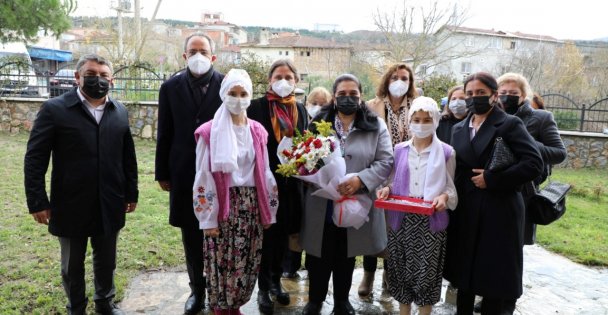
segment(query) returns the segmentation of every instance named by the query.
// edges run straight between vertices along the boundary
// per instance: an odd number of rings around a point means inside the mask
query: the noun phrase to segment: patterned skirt
[[[389,293],[399,302],[403,304],[409,304],[413,302],[420,306],[433,305],[440,300],[442,276],[446,245],[446,230],[434,234],[430,229],[429,224],[429,216],[408,213],[404,217],[400,228],[396,231],[388,230],[388,246],[389,258],[385,261],[388,274]]]
[[[263,228],[260,219],[256,187],[230,187],[230,212],[227,221],[219,222],[220,235],[216,237],[205,237],[204,246],[204,266],[206,274],[206,283],[209,301],[211,309],[237,309],[249,301],[256,283],[260,265],[262,252]]]

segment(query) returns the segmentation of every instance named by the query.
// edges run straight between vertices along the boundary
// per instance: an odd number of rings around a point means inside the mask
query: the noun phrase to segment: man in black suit
[[[63,283],[68,299],[67,309],[69,314],[84,314],[87,304],[84,262],[89,237],[93,251],[93,267],[95,283],[94,299],[96,311],[102,314],[124,314],[112,301],[115,294],[114,275],[116,264],[116,245],[119,230],[125,225],[125,214],[135,210],[138,197],[136,156],[126,108],[118,102],[107,96],[112,80],[112,66],[105,58],[94,54],[82,56],[76,66],[75,77],[78,87],[58,97],[44,102],[37,116],[28,142],[24,165],[25,189],[29,211],[38,223],[48,224],[50,233],[58,237],[61,249],[61,272]],[[52,155],[52,166],[50,202],[45,187],[45,176]]]
[[[196,314],[204,307],[205,291],[205,280],[203,274],[203,233],[199,228],[199,223],[194,214],[192,194],[195,172],[195,143],[194,132],[198,126],[212,119],[222,102],[219,96],[219,89],[224,76],[213,69],[212,63],[217,58],[214,54],[214,42],[206,35],[199,32],[188,37],[185,42],[183,57],[187,63],[187,69],[172,77],[161,86],[159,94],[159,104],[155,177],[162,189],[170,192],[170,224],[181,229],[187,267],[190,283],[191,293],[185,305],[185,314]]]

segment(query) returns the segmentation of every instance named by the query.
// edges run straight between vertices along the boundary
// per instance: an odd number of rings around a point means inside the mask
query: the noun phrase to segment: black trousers
[[[375,272],[377,268],[378,257],[374,256],[364,256],[363,261],[363,265],[364,271],[369,272]],[[386,262],[383,258],[383,264],[385,270],[386,268]]]
[[[184,249],[186,263],[191,289],[194,294],[203,294],[206,287],[204,273],[204,255],[203,251],[204,239],[204,234],[202,230],[189,228],[181,228],[182,238]]]
[[[85,268],[84,264],[88,241],[89,237],[59,237],[61,253],[61,273],[63,286],[68,299],[67,309],[70,314],[85,314],[85,310],[88,303],[86,295],[85,272]],[[103,235],[90,237],[91,241],[95,292],[94,299],[96,303],[102,303],[111,300],[115,295],[114,273],[116,266],[116,247],[118,232],[108,235]]]
[[[282,271],[284,272],[291,273],[295,273],[301,268],[302,252],[290,251],[292,250],[287,249],[285,253],[282,265]]]
[[[347,257],[347,229],[337,227],[331,222],[326,222],[324,227],[322,243],[322,251],[321,258],[307,254],[306,257],[306,267],[308,271],[309,281],[309,301],[317,303],[321,303],[326,299],[330,277],[333,275],[334,301],[343,301],[348,300],[349,293],[352,283],[352,279],[355,263],[355,257]]]
[[[262,254],[258,279],[259,290],[263,291],[267,291],[275,287],[280,287],[280,280],[282,272],[282,266],[283,258],[287,249],[288,243],[288,235],[280,225],[274,224],[269,229],[264,230],[262,250]]]
[[[512,315],[514,312],[517,299],[500,299],[483,297],[483,300],[481,312],[482,315]],[[457,315],[472,315],[474,306],[475,294],[459,289],[457,295]]]

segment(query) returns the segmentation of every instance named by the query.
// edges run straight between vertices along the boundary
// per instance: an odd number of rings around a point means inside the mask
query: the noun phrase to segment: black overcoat
[[[543,168],[542,158],[534,141],[519,118],[508,115],[498,108],[494,108],[479,129],[475,137],[470,139],[469,123],[472,115],[454,126],[450,143],[456,151],[457,163],[455,182],[459,197],[457,226],[457,256],[447,260],[457,270],[456,285],[460,288],[478,295],[491,298],[512,299],[518,298],[522,293],[524,205],[521,192],[522,185],[540,175]],[[496,137],[502,137],[518,159],[517,163],[500,172],[484,171],[484,178],[487,185],[486,189],[478,189],[470,179],[475,175],[471,169],[484,169],[490,158]]]
[[[286,178],[281,175],[276,173],[277,168],[280,163],[277,154],[278,143],[274,135],[271,119],[270,105],[266,96],[253,100],[247,112],[249,118],[257,121],[262,124],[268,133],[268,142],[267,146],[269,159],[269,164],[270,168],[273,172],[279,191],[279,207],[277,211],[277,227],[281,229],[286,233],[291,234],[298,233],[300,227],[303,205],[303,201],[304,189],[300,180],[293,178]],[[297,103],[298,115],[297,129],[302,132],[308,128],[308,117],[307,112],[302,104]]]
[[[155,181],[169,181],[171,186],[170,195],[170,206],[169,223],[174,226],[184,228],[199,229],[199,223],[194,214],[192,196],[192,190],[195,173],[195,151],[196,145],[194,134],[197,127],[213,118],[215,113],[222,103],[219,93],[220,87],[224,76],[215,70],[201,104],[196,104],[192,91],[190,87],[187,74],[183,72],[179,73],[162,84],[159,93],[159,100],[155,170]]]
[[[136,156],[126,108],[118,102],[110,98],[105,107],[103,116],[99,124],[80,100],[75,89],[43,103],[34,123],[27,146],[24,164],[25,190],[30,214],[47,209],[51,210],[49,230],[53,235],[65,237],[79,237],[114,233],[125,226],[125,203],[138,201]],[[45,186],[45,176],[52,155],[52,169],[49,201]]]

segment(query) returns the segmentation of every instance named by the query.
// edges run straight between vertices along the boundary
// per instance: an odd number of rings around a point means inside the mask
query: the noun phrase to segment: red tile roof
[[[270,38],[268,45],[260,45],[259,42],[252,42],[244,43],[239,46],[244,47],[279,47],[302,48],[351,48],[351,45],[346,44],[313,37],[297,35],[293,35],[289,36],[281,36],[274,38]]]

